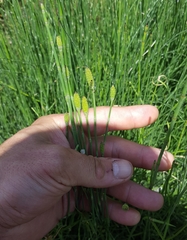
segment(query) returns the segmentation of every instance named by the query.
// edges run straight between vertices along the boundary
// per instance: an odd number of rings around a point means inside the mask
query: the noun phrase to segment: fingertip
[[[164,203],[164,197],[162,196],[163,195],[157,192],[154,193],[156,193],[155,196],[154,202],[156,203],[152,204],[151,209],[150,207],[150,211],[157,211],[161,209],[163,207]]]
[[[154,110],[156,118],[157,119],[159,115],[159,111],[157,107],[156,106],[152,106],[154,107]]]
[[[171,152],[165,151],[164,152],[162,156],[162,163],[161,168],[163,168],[159,170],[167,170],[171,168],[174,160],[174,158],[173,154],[169,153]]]
[[[150,105],[145,105],[145,110],[144,108],[146,114],[147,113],[151,113],[151,115],[149,119],[148,125],[149,125],[157,120],[157,119],[159,115],[159,111],[157,107]]]
[[[156,121],[158,117],[159,113],[157,107],[150,105],[135,105],[133,106],[126,107],[126,109],[129,109],[129,113],[130,113],[129,117],[129,121],[133,122],[132,121],[134,118],[134,124],[133,128],[135,128],[144,127],[149,125]]]
[[[164,203],[164,197],[158,192],[159,190],[160,189],[156,190],[151,190],[144,188],[146,189],[142,189],[142,193],[144,190],[144,195],[146,196],[147,194],[147,199],[144,199],[143,201],[143,196],[139,204],[135,205],[135,204],[133,205],[141,209],[153,212],[155,212],[159,210],[163,207]]]
[[[132,225],[135,225],[139,223],[141,219],[141,215],[140,212],[136,211],[136,214],[134,216],[134,224]]]
[[[131,222],[129,222],[129,226],[133,226],[139,223],[141,219],[141,215],[140,212],[132,208],[129,209],[130,213],[130,214],[132,218],[131,217]]]
[[[157,107],[156,106],[148,105],[151,106],[153,109],[154,107],[155,115],[159,116],[157,115],[159,115],[159,111]]]
[[[111,219],[112,220],[120,224],[128,226],[133,226],[139,223],[140,220],[141,218],[140,212],[133,208],[129,208],[128,210],[123,210],[121,204],[112,202],[113,203],[109,203],[109,216]],[[111,207],[110,205],[113,205],[111,209]],[[110,210],[112,209],[112,211]]]
[[[125,212],[121,215],[124,215],[121,220],[122,220],[121,224],[128,226],[132,226],[136,225],[140,222],[141,218],[141,216],[140,212],[133,208],[128,208],[130,209],[126,211],[122,210]]]

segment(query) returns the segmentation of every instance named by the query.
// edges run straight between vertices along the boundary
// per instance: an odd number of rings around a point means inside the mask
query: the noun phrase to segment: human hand
[[[163,204],[163,198],[160,194],[147,189],[129,180],[133,172],[133,166],[147,169],[151,169],[154,161],[158,157],[160,150],[152,147],[143,146],[114,136],[108,136],[106,140],[104,158],[98,158],[81,154],[70,147],[73,143],[68,141],[65,136],[66,127],[63,114],[56,114],[42,117],[37,120],[29,127],[22,130],[6,141],[0,147],[0,237],[2,240],[9,239],[40,239],[47,233],[57,224],[59,220],[67,214],[68,202],[68,191],[70,195],[70,211],[75,210],[75,197],[71,187],[76,186],[82,186],[94,188],[107,188],[107,194],[119,199],[137,208],[153,211],[160,209]],[[113,107],[108,131],[121,130],[143,127],[150,124],[155,121],[158,115],[157,108],[146,105],[144,106],[120,107]],[[140,219],[140,215],[138,211],[132,208],[127,211],[122,210],[122,205],[109,199],[108,204],[108,212],[111,219],[121,224],[128,225],[132,225],[137,224]],[[107,107],[97,107],[97,127],[98,143],[102,141],[102,135],[105,131],[109,108]],[[170,168],[174,157],[170,153],[165,152],[159,168],[159,170],[166,170]],[[93,109],[89,109],[89,122],[92,133],[94,128]],[[84,116],[82,120],[86,131],[86,124]]]

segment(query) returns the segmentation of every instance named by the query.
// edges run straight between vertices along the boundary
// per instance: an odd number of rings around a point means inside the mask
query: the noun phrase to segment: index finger
[[[158,111],[156,107],[149,105],[134,105],[136,106],[118,107],[112,107],[111,113],[110,117],[107,131],[128,130],[130,129],[144,127],[151,124],[157,119],[158,115]],[[97,107],[95,112],[93,108],[89,109],[88,116],[88,120],[82,112],[81,114],[81,124],[83,129],[85,133],[89,131],[91,135],[102,135],[106,132],[106,128],[109,116],[110,107]],[[60,130],[65,134],[67,129],[66,124],[64,118],[64,114],[54,114],[50,115],[41,117],[34,122],[33,125],[42,125],[43,129],[47,128],[49,130],[54,131],[55,129]],[[69,137],[69,141],[73,142],[73,136]],[[80,125],[80,123],[76,124]]]
[[[112,107],[110,118],[109,120],[108,131],[123,130],[127,130],[137,128],[144,127],[151,124],[152,123],[158,118],[158,110],[156,107],[149,105],[134,105],[136,106],[118,107]],[[106,129],[107,121],[109,116],[109,112],[110,108],[108,107],[97,107],[96,112],[96,122],[97,128],[96,126],[97,135],[101,135],[105,133]],[[88,122],[89,120],[89,129],[92,135],[94,132],[94,109],[92,108],[93,109],[89,109]],[[85,130],[86,130],[86,121],[85,117],[82,117],[82,123]]]
[[[117,106],[112,107],[110,118],[109,120],[108,131],[123,130],[128,130],[130,129],[143,127],[149,125],[155,121],[157,119],[158,115],[158,110],[156,107],[149,105],[134,105],[136,106],[119,107],[115,107]],[[96,130],[97,135],[101,135],[105,133],[106,129],[107,122],[109,115],[110,107],[97,107],[96,110],[96,116],[95,118],[94,115],[94,109],[92,108],[89,109],[88,116],[89,130],[91,134],[95,133]],[[55,115],[51,115],[53,119],[53,121],[58,125],[56,126],[60,127],[63,131],[66,127],[64,120],[64,116],[60,114],[53,114]],[[86,118],[82,112],[82,125],[85,132],[86,132],[88,127],[87,124]],[[96,128],[95,130],[94,123],[95,125],[94,120],[96,118]]]

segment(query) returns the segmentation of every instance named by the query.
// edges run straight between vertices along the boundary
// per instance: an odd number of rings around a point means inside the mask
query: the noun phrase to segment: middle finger
[[[160,153],[160,149],[139,144],[119,137],[113,136],[108,136],[105,143],[104,148],[104,157],[117,158],[125,159],[129,161],[133,164],[134,167],[138,167],[148,169],[152,169],[153,164],[155,160],[157,160],[158,157]],[[159,170],[166,170],[170,169],[173,161],[173,156],[170,152],[165,151],[162,157],[161,164],[160,162]],[[97,138],[97,143],[99,149],[100,144],[104,141],[104,137],[102,136]],[[93,139],[92,144],[93,153],[95,153],[95,150],[94,141]]]

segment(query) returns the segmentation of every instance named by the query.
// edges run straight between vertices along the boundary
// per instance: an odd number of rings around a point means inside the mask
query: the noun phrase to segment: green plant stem
[[[97,123],[96,112],[96,108],[95,93],[95,85],[93,85],[92,94],[93,105],[94,113],[94,134],[95,148],[95,155],[98,156],[98,149],[97,134]]]
[[[183,89],[181,94],[180,99],[176,108],[173,115],[169,130],[168,131],[165,139],[163,144],[157,161],[156,162],[154,169],[153,168],[151,176],[150,189],[152,189],[153,188],[154,184],[158,171],[158,169],[160,165],[161,160],[167,145],[171,134],[173,130],[179,114],[181,108],[185,100],[187,92],[187,89],[186,78],[184,78],[183,83]]]

